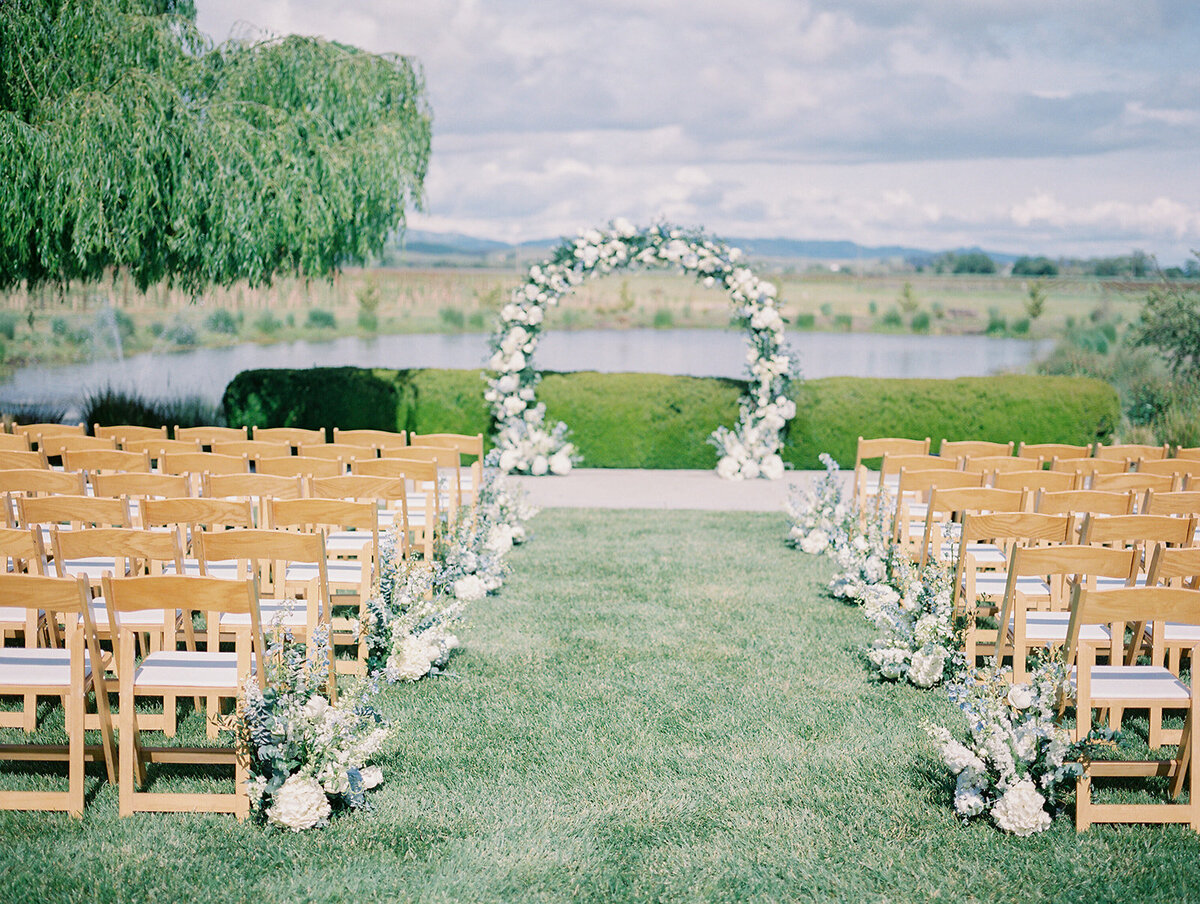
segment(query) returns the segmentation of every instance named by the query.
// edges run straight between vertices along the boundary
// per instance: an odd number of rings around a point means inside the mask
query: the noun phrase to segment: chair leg
[[[30,693],[24,695],[24,708],[22,716],[22,726],[26,733],[30,733],[35,732],[37,725],[37,695]]]
[[[69,694],[65,714],[69,756],[68,771],[69,776],[68,809],[72,816],[82,818],[84,806],[85,753],[84,720],[84,698]]]
[[[1090,798],[1091,786],[1091,776],[1084,775],[1077,779],[1076,810],[1076,828],[1079,833],[1091,827],[1091,802]]]
[[[141,772],[138,768],[140,758],[135,748],[135,736],[137,729],[133,698],[122,695],[118,717],[119,735],[118,769],[119,775],[119,815],[123,817],[133,814],[133,799],[135,779],[135,772]],[[137,778],[145,778],[141,774]]]

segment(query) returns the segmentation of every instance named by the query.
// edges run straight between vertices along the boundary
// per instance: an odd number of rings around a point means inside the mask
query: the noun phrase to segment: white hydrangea
[[[908,678],[911,683],[919,687],[928,688],[941,681],[947,656],[947,651],[939,646],[914,652],[911,656]]]
[[[331,813],[331,806],[325,792],[314,778],[297,773],[290,776],[274,794],[274,801],[266,814],[270,823],[298,832],[325,824]]]
[[[467,575],[454,582],[453,588],[455,597],[461,602],[473,602],[481,599],[487,594],[487,588],[483,580],[475,575]]]
[[[1045,809],[1046,800],[1030,780],[1024,779],[1011,785],[992,808],[991,814],[998,827],[1020,837],[1026,837],[1044,831],[1050,827],[1051,818]]]

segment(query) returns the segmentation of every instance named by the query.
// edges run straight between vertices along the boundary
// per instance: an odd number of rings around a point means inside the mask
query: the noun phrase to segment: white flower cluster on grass
[[[606,229],[590,229],[563,243],[548,260],[530,268],[525,284],[514,290],[507,304],[502,307],[488,365],[490,370],[485,396],[497,425],[496,446],[501,452],[498,464],[504,472],[567,474],[580,458],[563,422],[547,427],[544,406],[535,400],[540,375],[533,363],[547,307],[552,307],[586,279],[631,267],[671,267],[693,275],[705,286],[725,288],[734,306],[734,319],[748,334],[747,373],[751,385],[741,402],[739,422],[733,430],[722,426],[709,439],[719,452],[718,474],[727,479],[776,478],[783,476],[784,464],[779,454],[782,428],[795,416],[795,405],[787,395],[794,369],[794,355],[786,348],[776,286],[755,276],[741,261],[741,251],[697,233],[660,224],[641,230],[625,219],[617,219]]]

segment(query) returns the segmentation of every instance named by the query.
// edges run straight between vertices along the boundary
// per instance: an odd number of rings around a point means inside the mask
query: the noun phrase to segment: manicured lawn
[[[475,605],[450,677],[384,691],[399,732],[371,813],[338,817],[328,829],[295,836],[222,817],[142,815],[119,821],[114,789],[102,784],[83,821],[36,813],[0,813],[0,899],[16,901],[641,901],[1187,901],[1200,894],[1200,837],[1179,827],[1099,827],[1077,836],[1068,817],[1033,839],[1008,838],[984,822],[964,827],[950,814],[951,781],[920,727],[922,719],[958,725],[943,692],[875,683],[859,651],[872,635],[859,613],[824,594],[830,563],[785,549],[783,514],[610,512],[546,511],[533,522],[534,541],[511,555],[514,574],[500,595]]]

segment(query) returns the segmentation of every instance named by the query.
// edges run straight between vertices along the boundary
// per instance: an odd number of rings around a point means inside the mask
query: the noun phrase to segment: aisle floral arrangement
[[[549,259],[530,268],[525,284],[516,289],[502,310],[492,344],[486,398],[496,425],[496,447],[501,450],[500,469],[536,475],[568,473],[580,458],[564,423],[547,426],[544,405],[536,402],[536,389],[541,377],[533,362],[547,310],[587,279],[634,267],[670,267],[695,276],[704,286],[725,289],[734,307],[733,322],[748,333],[747,370],[750,385],[740,404],[739,422],[734,429],[719,427],[708,440],[719,450],[718,475],[730,479],[782,477],[785,468],[780,454],[782,430],[796,412],[788,390],[794,374],[794,354],[787,349],[775,285],[758,278],[742,261],[741,251],[697,232],[661,224],[642,229],[621,218],[605,229],[589,229],[558,247]]]

